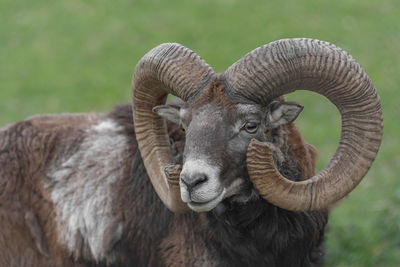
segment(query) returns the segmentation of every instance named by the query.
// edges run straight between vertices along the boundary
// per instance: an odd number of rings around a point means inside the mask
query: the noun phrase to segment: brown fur
[[[295,123],[290,123],[290,124],[283,126],[281,131],[284,136],[277,137],[281,140],[274,140],[274,143],[280,144],[280,148],[286,151],[283,151],[288,154],[290,159],[291,159],[299,166],[301,166],[302,174],[301,172],[301,177],[305,179],[310,178],[315,174],[315,166],[318,155],[317,149],[312,145],[307,143],[306,141],[302,136]],[[278,98],[274,100],[282,102],[286,99],[282,96]],[[282,140],[285,140],[283,144]]]
[[[206,228],[207,224],[205,214],[192,214],[178,215],[178,218],[169,226],[169,234],[164,238],[159,247],[165,266],[210,266],[210,262],[212,262],[206,250],[206,245],[203,240],[210,239],[202,229]],[[198,222],[195,224],[192,222]]]
[[[0,247],[6,247],[6,250],[0,248],[0,266],[49,266],[56,263],[65,266],[73,261],[67,257],[60,257],[65,253],[55,241],[56,231],[53,219],[54,215],[54,207],[50,199],[49,192],[45,189],[46,178],[43,173],[46,166],[55,154],[74,153],[64,149],[68,147],[76,150],[83,137],[80,129],[86,125],[91,117],[86,115],[62,115],[60,116],[36,116],[24,121],[0,130],[0,189],[0,230]],[[20,260],[15,255],[21,255]]]
[[[307,178],[311,178],[315,173],[315,164],[317,157],[317,151],[315,147],[307,143],[301,135],[294,123],[291,123],[286,126],[284,126],[284,130],[287,134],[287,142],[290,146],[289,153],[290,157],[296,162],[298,166],[302,166],[302,177]]]
[[[113,220],[104,233],[104,246],[109,253],[118,252],[118,262],[135,265],[136,257],[129,251],[140,251],[151,265],[190,266],[195,262],[211,263],[210,255],[206,254],[204,241],[209,239],[207,233],[201,232],[199,226],[206,227],[206,219],[204,214],[193,214],[173,215],[163,207],[148,180],[140,180],[140,175],[146,174],[137,149],[131,115],[131,109],[121,105],[108,115],[96,114],[58,115],[34,116],[22,122],[0,129],[0,266],[112,266],[106,262],[95,264],[91,259],[90,252],[82,245],[77,244],[77,250],[72,257],[60,243],[55,220],[56,208],[51,200],[49,183],[45,170],[50,165],[57,166],[62,155],[67,156],[75,153],[86,136],[85,130],[106,117],[110,117],[123,126],[121,133],[129,138],[127,159],[128,165],[124,171],[124,175],[115,186],[119,196],[113,203]],[[288,137],[289,151],[302,170],[303,177],[310,177],[313,172],[316,154],[312,146],[307,145],[294,125],[287,125],[286,132]],[[181,155],[185,141],[183,133],[178,127],[170,125],[169,130],[174,155]],[[142,193],[147,210],[143,212],[143,206],[137,206],[132,195],[138,190]],[[210,92],[210,97],[215,93],[220,94],[220,99],[230,105],[223,95],[223,87],[217,83]],[[124,224],[122,238],[115,234],[120,223]],[[155,222],[152,218],[156,212],[161,220]],[[150,234],[156,239],[148,240]],[[131,165],[133,159],[137,160]],[[177,158],[177,163],[182,159]]]

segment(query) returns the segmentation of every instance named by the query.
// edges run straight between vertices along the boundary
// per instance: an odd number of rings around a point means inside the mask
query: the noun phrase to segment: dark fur
[[[85,252],[85,247],[81,248],[81,256],[76,259],[68,254],[55,240],[56,231],[53,220],[55,207],[48,201],[48,192],[42,183],[43,169],[46,164],[53,164],[57,153],[73,153],[73,149],[79,149],[79,144],[85,137],[79,128],[83,125],[76,121],[71,122],[69,127],[52,127],[40,120],[33,123],[29,121],[11,126],[0,134],[0,266],[201,266],[310,266],[319,265],[323,258],[323,249],[322,240],[327,218],[327,211],[303,212],[290,212],[276,207],[258,198],[241,205],[228,199],[216,209],[207,213],[173,214],[166,209],[155,193],[146,172],[136,143],[130,106],[117,106],[108,116],[117,121],[123,128],[120,133],[129,137],[129,153],[126,157],[127,167],[124,175],[115,186],[119,197],[113,201],[115,219],[108,227],[104,234],[105,246],[108,250],[107,255],[114,255],[117,260],[112,263],[105,261],[95,263]],[[180,162],[184,144],[184,135],[176,125],[169,125],[169,133],[176,161]],[[282,163],[280,170],[288,177],[295,177],[300,173],[306,179],[301,164],[302,158]],[[116,233],[116,225],[123,222],[123,233],[120,239]],[[301,157],[302,152],[298,153],[294,150],[291,157]]]

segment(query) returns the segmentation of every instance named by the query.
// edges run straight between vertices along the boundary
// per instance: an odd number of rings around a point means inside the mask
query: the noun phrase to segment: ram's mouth
[[[218,206],[218,204],[222,202],[225,199],[233,196],[240,195],[240,193],[243,189],[245,186],[244,180],[242,178],[238,178],[232,182],[228,187],[223,189],[220,194],[219,194],[214,198],[211,200],[205,202],[201,202],[191,201],[187,203],[188,207],[194,211],[199,212],[207,212],[213,209]],[[245,198],[248,199],[249,197]]]
[[[206,212],[211,210],[215,208],[225,197],[226,193],[226,189],[224,188],[222,192],[217,196],[213,199],[209,201],[205,202],[196,202],[192,201],[187,203],[187,204],[189,207],[191,209],[196,212]]]

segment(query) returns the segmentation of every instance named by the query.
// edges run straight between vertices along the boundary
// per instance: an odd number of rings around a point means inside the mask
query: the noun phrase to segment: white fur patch
[[[242,185],[244,182],[244,180],[240,178],[237,178],[229,185],[226,191],[227,191],[227,193],[225,197],[229,197],[234,195],[238,193],[241,189]]]
[[[181,108],[179,112],[179,117],[182,118],[186,117],[188,113],[187,109]]]
[[[200,185],[193,189],[191,193],[187,191],[186,185],[180,182],[181,192],[181,197],[183,201],[187,203],[192,201],[199,202],[207,202],[216,198],[222,192],[223,188],[219,180],[220,171],[221,171],[219,167],[214,165],[210,165],[207,161],[198,159],[197,160],[189,159],[184,163],[183,168],[181,174],[188,177],[192,177],[201,174],[205,174],[208,178],[208,180]]]
[[[59,241],[69,249],[70,253],[76,257],[80,256],[79,244],[89,249],[94,259],[98,261],[106,258],[106,252],[103,246],[104,234],[112,219],[112,202],[115,195],[112,186],[123,175],[124,165],[124,157],[127,147],[127,139],[122,135],[114,133],[121,128],[112,120],[104,120],[87,131],[88,136],[82,143],[76,153],[69,157],[61,160],[61,164],[49,170],[48,175],[51,179],[50,185],[52,192],[51,197],[56,207],[56,218],[58,225]]]
[[[122,127],[117,125],[115,122],[110,119],[109,119],[101,122],[93,127],[94,130],[100,133],[102,132],[113,131],[117,131],[122,130]]]

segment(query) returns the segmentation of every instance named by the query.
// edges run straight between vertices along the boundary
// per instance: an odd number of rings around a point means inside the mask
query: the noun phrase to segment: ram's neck
[[[244,266],[257,265],[261,262],[268,266],[274,266],[275,263],[280,262],[280,266],[307,266],[321,261],[323,257],[322,248],[322,238],[327,220],[327,211],[303,212],[291,212],[279,208],[258,197],[252,197],[250,201],[243,203],[228,199],[223,202],[221,206],[208,214],[209,222],[209,229],[212,233],[212,245],[217,248],[211,251],[222,251],[214,257],[221,257],[225,261],[239,263]],[[283,156],[277,163],[278,170],[289,180],[301,180],[306,179],[314,174],[315,151],[312,146],[308,145],[301,136],[293,123],[277,130],[274,141]],[[305,263],[292,263],[289,259],[298,259],[304,257]]]
[[[323,256],[322,251],[322,237],[327,219],[327,215],[325,211],[306,212],[292,212],[281,209],[270,204],[263,200],[259,199],[244,204],[238,203],[231,203],[227,204],[227,209],[222,213],[212,212],[208,214],[210,236],[212,237],[209,243],[210,251],[214,253],[213,257],[223,262],[230,262],[234,265],[249,266],[257,266],[261,265],[270,266],[308,266],[312,263],[316,263],[322,260]],[[304,258],[304,263],[299,263],[290,262],[291,259],[301,259]],[[281,265],[274,265],[279,262]]]

